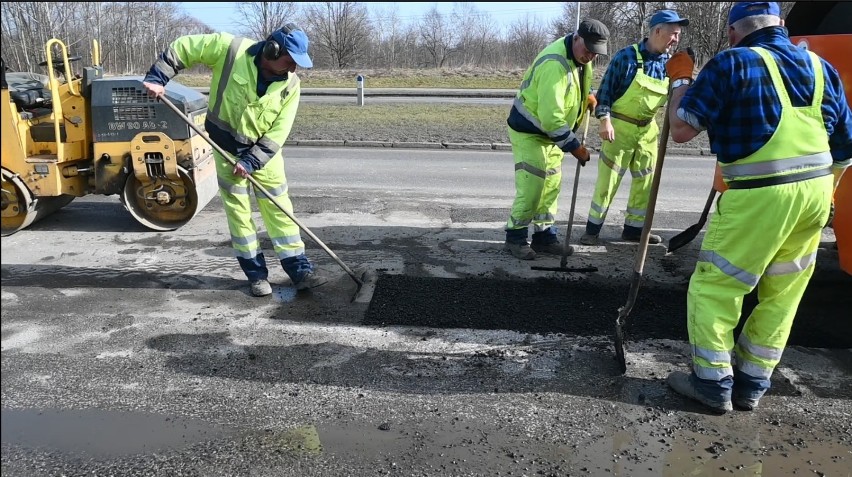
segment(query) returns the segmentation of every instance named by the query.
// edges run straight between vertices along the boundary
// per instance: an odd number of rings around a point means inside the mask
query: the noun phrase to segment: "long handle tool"
[[[307,235],[329,255],[353,280],[358,285],[355,293],[356,297],[364,283],[350,268],[311,231],[290,212],[274,197],[264,188],[250,174],[247,178],[254,188],[265,196],[271,201]],[[163,94],[158,98],[165,104],[183,120],[201,137],[207,142],[221,155],[233,165],[237,163],[221,147],[214,143],[211,139],[168,99]]]
[[[595,267],[567,267],[567,259],[571,251],[570,241],[572,232],[576,200],[577,196],[581,163],[577,161],[571,202],[569,215],[569,219],[559,267],[546,267],[534,266],[530,268],[533,270],[571,272],[595,272],[599,269]],[[589,119],[591,112],[586,115],[584,129],[581,145],[585,145],[589,126]]]
[[[634,262],[634,268],[626,304],[620,308],[615,327],[615,351],[622,375],[627,372],[624,345],[625,337],[624,328],[627,324],[627,319],[635,303],[643,273],[644,264],[647,253],[649,238],[654,216],[656,202],[667,145],[670,130],[669,117],[671,90],[669,90],[669,100],[667,104],[658,147],[658,156],[651,187],[645,220]]]
[[[670,254],[692,241],[697,235],[703,227],[708,217],[710,209],[716,196],[717,191],[712,187],[704,208],[698,222],[679,233],[670,239],[667,249],[666,254]]]

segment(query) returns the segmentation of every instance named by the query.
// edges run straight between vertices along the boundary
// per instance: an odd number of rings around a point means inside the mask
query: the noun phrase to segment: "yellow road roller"
[[[2,236],[15,233],[68,204],[75,198],[91,194],[117,195],[133,218],[151,230],[166,231],[175,230],[190,221],[217,193],[216,171],[210,145],[166,105],[149,98],[142,86],[142,76],[104,77],[96,40],[92,49],[92,66],[83,67],[80,74],[73,74],[71,63],[82,59],[78,56],[69,57],[66,45],[58,39],[50,39],[45,46],[47,74],[7,72],[4,63],[0,68],[2,74]],[[202,129],[207,112],[207,96],[176,82],[169,82],[165,94],[185,115]]]

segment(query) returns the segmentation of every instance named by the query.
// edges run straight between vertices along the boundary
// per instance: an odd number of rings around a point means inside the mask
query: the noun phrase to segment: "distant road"
[[[365,90],[365,103],[459,103],[489,105],[510,105],[517,91],[506,89],[458,89],[436,88],[370,88]],[[301,92],[302,102],[343,104],[356,102],[356,88],[303,88]],[[195,89],[205,94],[209,93],[209,87],[195,87]]]

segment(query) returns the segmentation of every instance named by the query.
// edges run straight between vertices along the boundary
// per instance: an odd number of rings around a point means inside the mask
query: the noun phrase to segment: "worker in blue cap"
[[[728,37],[731,47],[712,58],[693,82],[694,60],[684,52],[676,53],[666,66],[674,85],[670,110],[671,137],[680,144],[706,130],[727,190],[722,193],[708,227],[688,289],[687,326],[692,352],[692,373],[676,371],[666,381],[678,393],[698,401],[715,411],[754,410],[770,386],[770,378],[784,350],[801,299],[814,270],[821,233],[829,219],[832,191],[852,157],[852,114],[845,98],[842,81],[836,69],[815,54],[792,44],[782,21],[778,2],[738,2],[731,8],[728,20]],[[758,304],[748,316],[736,341],[733,332],[739,323],[743,298],[757,288]]]
[[[214,150],[220,195],[224,206],[235,256],[248,281],[251,294],[258,297],[271,295],[273,290],[268,280],[269,272],[261,246],[261,238],[252,213],[249,175],[281,204],[292,211],[284,168],[283,149],[296,115],[300,99],[300,78],[295,74],[297,67],[310,68],[314,65],[308,53],[309,43],[307,34],[294,24],[287,24],[271,33],[265,40],[255,41],[223,32],[179,37],[162,52],[143,80],[143,86],[152,98],[163,96],[167,83],[182,70],[204,64],[212,70],[209,104],[204,127],[212,140],[232,157],[227,159]],[[307,257],[298,225],[268,197],[257,196],[257,204],[277,258],[296,290],[306,290],[323,284],[328,280],[318,274]]]
[[[602,141],[597,179],[588,215],[585,233],[579,241],[585,245],[595,245],[623,176],[627,173],[631,176],[630,192],[623,225],[622,240],[638,242],[644,225],[657,156],[659,128],[654,119],[657,111],[666,103],[670,81],[666,76],[665,63],[670,57],[669,52],[678,44],[683,27],[690,23],[673,10],[659,10],[651,16],[649,37],[618,51],[608,66],[596,95],[595,117],[600,121],[599,134]],[[649,243],[661,243],[660,235],[649,234]]]

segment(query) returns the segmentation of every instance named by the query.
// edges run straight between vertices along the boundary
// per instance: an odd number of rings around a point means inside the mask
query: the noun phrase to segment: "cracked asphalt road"
[[[852,453],[852,358],[849,315],[851,280],[833,265],[832,235],[827,231],[816,274],[769,393],[757,411],[713,416],[668,390],[663,380],[670,370],[687,369],[689,351],[683,320],[685,289],[700,240],[667,257],[662,246],[651,247],[629,337],[627,375],[619,374],[613,355],[610,329],[626,296],[635,245],[612,240],[596,247],[578,247],[570,264],[598,267],[598,273],[580,274],[536,271],[502,252],[502,215],[513,199],[504,182],[447,192],[442,182],[423,177],[421,190],[379,186],[377,175],[394,176],[386,157],[399,151],[373,152],[338,173],[349,178],[351,186],[314,186],[329,165],[307,159],[329,154],[346,158],[350,151],[306,151],[287,169],[297,216],[351,267],[379,271],[371,302],[350,302],[356,284],[316,246],[308,242],[308,254],[332,281],[310,293],[296,293],[280,268],[272,267],[273,296],[261,300],[251,297],[229,250],[229,232],[217,198],[186,226],[169,233],[151,232],[134,223],[115,198],[91,197],[77,200],[58,213],[2,241],[2,475],[277,475],[310,476],[379,475],[473,476],[510,475],[848,475]],[[655,224],[666,239],[689,225],[704,194],[698,186],[675,191]],[[448,156],[459,164],[471,157],[470,178],[458,177],[462,184],[493,164],[494,155]],[[536,259],[536,265],[556,266],[559,257]],[[618,237],[618,227],[607,225],[604,237]],[[579,201],[577,225],[585,220]],[[566,206],[556,218],[564,223]]]

